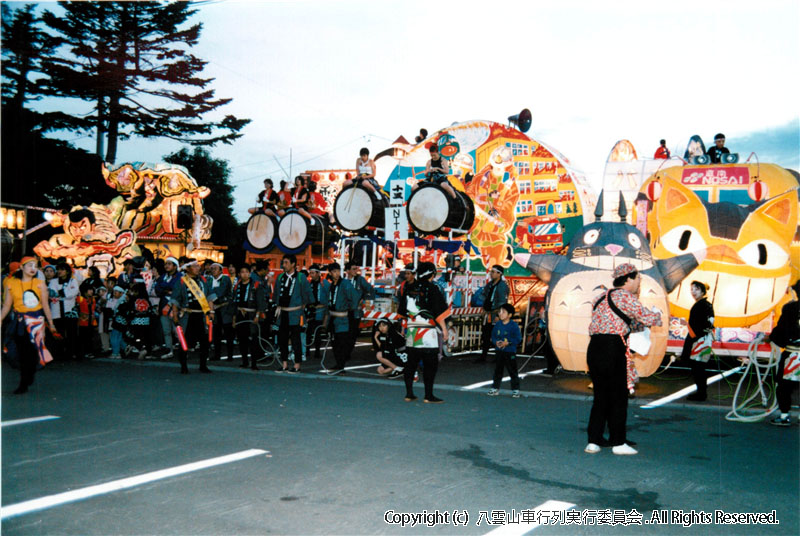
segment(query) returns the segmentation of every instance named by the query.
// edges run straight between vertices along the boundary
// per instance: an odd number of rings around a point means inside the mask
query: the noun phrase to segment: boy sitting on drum
[[[432,144],[430,148],[431,159],[427,162],[425,172],[426,180],[438,185],[450,195],[453,199],[457,198],[455,191],[448,181],[447,177],[449,173],[449,165],[447,160],[441,157],[436,144]],[[412,188],[412,192],[419,188],[419,183]]]
[[[369,158],[369,150],[365,147],[360,150],[360,156],[357,160],[355,166],[357,174],[355,181],[358,181],[363,187],[379,196],[380,186],[375,179],[376,171],[376,167],[373,159]],[[344,188],[353,184],[354,180],[349,179],[344,182],[343,187]]]

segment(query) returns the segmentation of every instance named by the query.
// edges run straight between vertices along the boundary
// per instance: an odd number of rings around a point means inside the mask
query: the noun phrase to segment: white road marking
[[[485,534],[485,536],[521,536],[533,530],[541,525],[541,523],[535,522],[528,523],[520,522],[518,523],[509,523],[501,526]],[[550,500],[532,509],[536,512],[548,512],[565,511],[573,508],[575,504],[554,500]],[[540,516],[534,514],[535,519]]]
[[[494,382],[492,380],[472,384],[462,387],[462,390],[471,390],[490,385]],[[542,374],[547,368],[537,369],[537,370],[520,374],[518,377],[523,378],[528,376]],[[510,377],[503,377],[502,382],[510,381]]]
[[[344,371],[345,370],[353,370],[372,367],[375,368],[380,365],[379,363],[375,362],[375,363],[364,365],[359,366],[345,367]],[[327,371],[324,369],[320,369],[319,371],[320,373],[324,373]]]
[[[30,418],[7,421],[0,423],[0,427],[6,427],[37,422],[57,419],[61,418],[58,416],[49,415],[45,416]]]
[[[99,495],[130,488],[155,481],[219,465],[233,462],[268,453],[256,448],[232,454],[200,461],[101,484],[31,500],[7,506],[0,507],[0,519],[5,519],[56,506],[85,499]]]
[[[673,401],[681,398],[696,391],[696,385],[691,385],[663,398],[654,401],[646,405],[641,406],[642,409],[652,409],[666,404]],[[742,366],[739,366],[717,375],[707,378],[707,385],[715,383],[722,379],[742,370]]]

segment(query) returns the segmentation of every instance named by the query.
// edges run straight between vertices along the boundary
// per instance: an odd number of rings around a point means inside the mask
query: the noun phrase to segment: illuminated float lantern
[[[797,178],[790,172],[773,164],[744,164],[689,165],[662,170],[659,174],[663,190],[659,199],[650,205],[646,218],[646,230],[653,246],[653,255],[658,258],[707,249],[708,256],[689,279],[707,284],[709,299],[714,304],[716,328],[751,328],[763,331],[772,329],[768,318],[787,300],[786,295],[790,282],[797,279],[798,274],[792,272],[799,257],[795,238],[798,217]],[[669,296],[671,315],[686,319],[694,302],[688,284],[681,284]],[[641,186],[645,193],[656,179],[652,177]],[[758,324],[763,320],[769,325]]]
[[[547,328],[553,350],[564,369],[572,371],[587,371],[586,354],[590,336],[588,331],[594,303],[613,285],[613,269],[628,262],[638,269],[642,276],[639,299],[646,308],[656,307],[662,311],[662,326],[651,328],[651,347],[648,354],[634,360],[639,376],[646,377],[656,371],[661,363],[666,350],[668,337],[667,294],[681,282],[699,263],[698,256],[689,254],[662,260],[654,260],[644,235],[636,228],[624,222],[602,222],[602,193],[595,214],[599,221],[586,225],[576,233],[570,243],[567,256],[516,254],[515,260],[549,285],[546,297]],[[624,199],[620,192],[619,213],[622,219],[627,215]]]

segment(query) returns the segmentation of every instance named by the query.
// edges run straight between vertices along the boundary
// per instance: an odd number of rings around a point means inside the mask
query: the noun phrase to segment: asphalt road
[[[509,534],[796,534],[800,532],[800,428],[729,422],[724,417],[731,386],[724,381],[709,389],[712,400],[699,406],[677,402],[647,411],[638,406],[690,384],[686,370],[644,380],[629,410],[629,436],[638,442],[639,456],[614,456],[608,448],[593,456],[583,452],[591,400],[585,375],[563,374],[551,379],[532,375],[522,380],[523,398],[487,397],[484,388],[465,390],[465,386],[491,379],[492,366],[454,359],[443,362],[435,393],[446,401],[440,405],[422,404],[422,382],[415,385],[420,402],[404,403],[402,380],[379,379],[369,367],[332,377],[318,373],[318,363],[306,363],[302,375],[244,371],[226,361],[212,363],[213,374],[179,375],[177,362],[97,361],[52,364],[38,374],[29,394],[13,396],[18,373],[4,365],[2,373],[2,531],[3,535],[104,534],[483,534],[502,528]],[[33,500],[249,450],[266,451],[238,460],[58,504],[48,504],[11,516],[8,508]],[[699,522],[706,513],[775,512],[779,525],[679,524],[680,513],[695,510]],[[401,514],[432,512],[449,513],[434,526],[402,526],[385,521],[435,521]],[[547,525],[550,511],[570,507],[572,524]],[[49,415],[59,418],[11,426],[10,421]],[[368,363],[368,350],[361,347],[351,365]],[[487,524],[517,515],[521,522],[509,525]],[[653,525],[653,511],[665,514],[667,523]],[[526,370],[540,368],[544,362],[533,359]],[[453,525],[454,510],[461,525]]]

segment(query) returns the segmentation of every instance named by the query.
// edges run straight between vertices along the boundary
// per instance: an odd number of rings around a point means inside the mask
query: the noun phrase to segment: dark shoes
[[[707,395],[703,394],[695,393],[690,394],[692,395],[687,396],[687,400],[697,402],[707,401]]]
[[[200,368],[199,371],[201,373],[208,374],[212,373],[212,371],[206,367],[202,367],[204,368]]]
[[[434,396],[432,396],[432,397],[424,399],[424,403],[435,404],[445,403],[443,402],[445,401]]]
[[[409,402],[415,401],[419,398],[413,395],[407,395],[404,399],[404,401]]]

